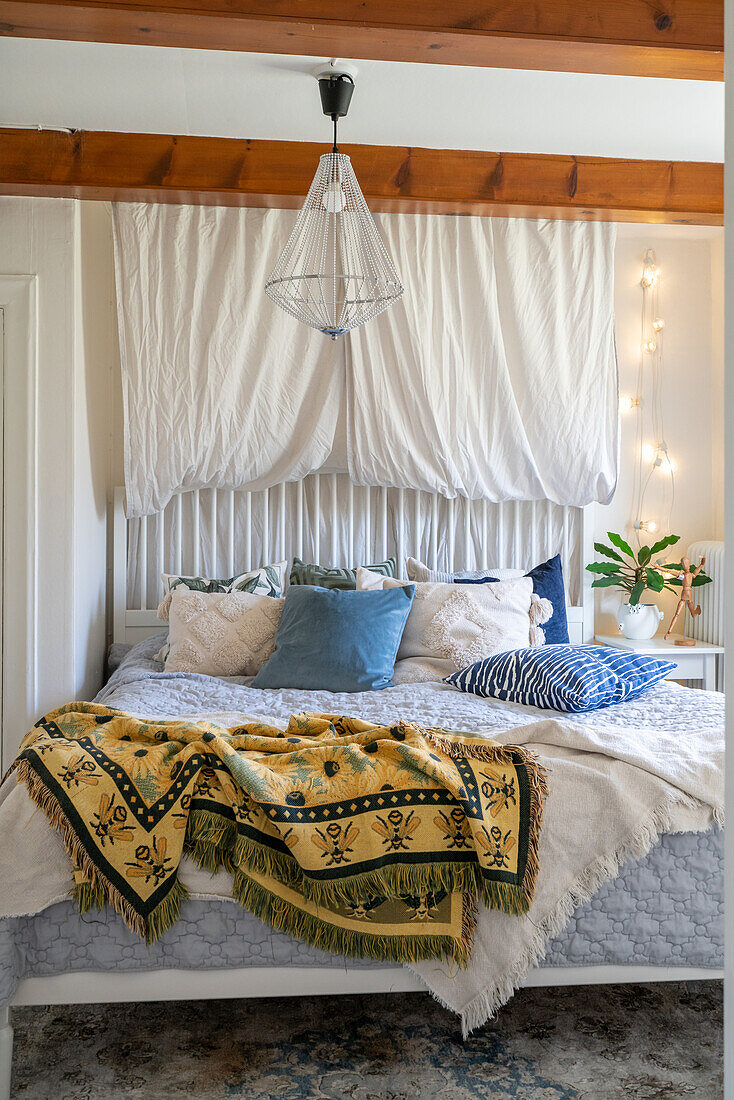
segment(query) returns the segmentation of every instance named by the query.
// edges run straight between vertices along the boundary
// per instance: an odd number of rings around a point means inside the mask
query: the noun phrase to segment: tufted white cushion
[[[532,582],[530,578],[520,578],[491,584],[472,586],[438,582],[417,582],[414,602],[403,635],[397,660],[432,658],[435,664],[427,665],[422,660],[415,672],[434,669],[437,677],[445,669],[456,670],[471,662],[466,659],[469,654],[489,655],[528,646],[530,641]],[[375,574],[361,567],[357,572],[357,589],[385,588],[407,583]]]
[[[203,593],[180,586],[172,591],[169,612],[169,651],[164,663],[167,672],[191,672],[215,676],[254,676],[273,652],[284,599],[243,592]]]

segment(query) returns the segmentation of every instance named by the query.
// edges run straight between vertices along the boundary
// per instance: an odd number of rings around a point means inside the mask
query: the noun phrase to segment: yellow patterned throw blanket
[[[62,836],[74,867],[74,893],[81,911],[109,902],[139,935],[153,941],[176,921],[186,892],[177,875],[183,854],[212,871],[224,868],[233,875],[233,897],[254,914],[282,931],[334,952],[404,962],[448,957],[465,966],[469,958],[477,894],[489,906],[515,915],[528,911],[537,875],[537,851],[546,786],[544,770],[530,752],[459,732],[421,728],[404,722],[380,727],[358,719],[320,714],[293,715],[286,730],[255,722],[229,729],[187,721],[143,721],[93,703],[71,703],[42,718],[26,738],[12,768]]]

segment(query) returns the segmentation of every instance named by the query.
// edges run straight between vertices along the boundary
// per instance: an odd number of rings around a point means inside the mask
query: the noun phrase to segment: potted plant
[[[586,566],[587,570],[598,575],[592,584],[593,588],[620,588],[628,593],[628,599],[620,604],[617,614],[618,626],[626,638],[637,640],[648,640],[654,636],[664,613],[653,603],[640,603],[641,597],[646,590],[656,593],[666,590],[675,593],[683,586],[679,575],[683,570],[681,562],[665,564],[653,563],[653,558],[680,541],[678,535],[667,535],[650,546],[641,546],[636,554],[626,540],[619,534],[608,531],[609,546],[595,541],[594,547],[597,552],[612,561],[592,563]],[[694,587],[709,583],[711,579],[702,571],[693,581]]]

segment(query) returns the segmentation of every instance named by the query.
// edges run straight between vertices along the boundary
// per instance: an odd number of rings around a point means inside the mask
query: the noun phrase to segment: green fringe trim
[[[329,906],[334,904],[358,902],[368,896],[379,896],[392,897],[410,895],[416,896],[441,890],[451,893],[463,893],[476,894],[478,887],[478,876],[475,864],[430,863],[416,865],[394,864],[341,879],[325,881],[311,879],[304,875],[299,883],[304,897],[315,904]]]
[[[525,914],[529,907],[524,885],[498,882],[482,877],[481,890],[481,895],[486,907],[490,909],[500,910],[508,914],[520,916]]]
[[[82,915],[92,909],[102,909],[106,903],[105,891],[97,884],[87,881],[74,885],[70,895],[77,903],[79,910]]]
[[[246,872],[238,872],[234,879],[233,897],[245,908],[276,929],[328,952],[354,957],[405,963],[416,963],[422,960],[451,958],[464,969],[468,966],[475,919],[473,899],[464,897],[464,917],[462,935],[459,939],[449,936],[378,936],[338,927],[320,919],[272,893],[248,877]]]
[[[268,876],[285,885],[296,889],[308,900],[327,907],[341,903],[354,903],[370,896],[387,896],[418,895],[443,890],[449,893],[476,893],[479,886],[476,864],[430,863],[415,865],[394,864],[344,878],[324,881],[310,878],[293,857],[283,854],[253,840],[239,835],[234,824],[211,811],[197,810],[189,818],[185,849],[198,865],[212,872],[223,868],[233,874],[240,869]]]
[[[196,810],[189,817],[184,850],[200,866],[214,873],[222,868],[233,874],[240,868],[248,868],[255,872],[270,876],[287,886],[300,886],[302,879],[302,872],[295,858],[272,849],[249,838],[239,835],[234,823],[212,811]]]
[[[148,944],[155,942],[178,920],[182,903],[189,897],[188,891],[177,878],[168,894],[146,918],[140,918],[144,927],[135,929]],[[83,882],[73,888],[71,895],[78,905],[81,915],[92,909],[104,907],[108,900],[104,890],[98,884]]]
[[[148,945],[158,939],[178,920],[182,902],[188,899],[188,890],[177,879],[167,895],[149,915],[147,919],[147,924],[145,940]]]

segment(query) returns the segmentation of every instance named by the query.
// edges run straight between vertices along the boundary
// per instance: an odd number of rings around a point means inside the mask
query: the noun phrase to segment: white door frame
[[[0,275],[0,308],[3,314],[3,347],[2,450],[0,457],[2,481],[2,567],[0,574],[2,589],[2,724],[0,732],[0,774],[4,773],[14,758],[19,742],[36,719],[37,683],[36,637],[37,623],[37,427],[36,423],[38,372],[38,292],[36,275]]]

